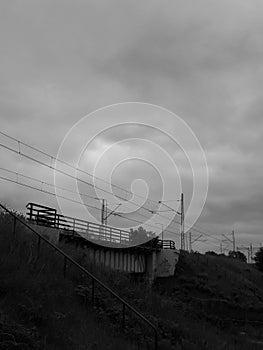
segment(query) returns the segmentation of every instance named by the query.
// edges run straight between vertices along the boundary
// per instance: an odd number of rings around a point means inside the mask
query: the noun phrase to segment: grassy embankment
[[[101,274],[100,277],[117,290],[129,301],[159,326],[161,337],[161,348],[165,349],[188,350],[210,349],[217,350],[232,350],[263,349],[263,274],[258,271],[254,267],[242,262],[226,257],[204,255],[186,252],[181,255],[174,277],[157,280],[152,290],[143,285],[139,286],[130,282],[126,276],[119,278]]]
[[[158,280],[152,288],[142,283],[136,283],[126,274],[102,270],[94,266],[87,260],[84,250],[68,246],[62,247],[80,263],[92,271],[151,320],[160,327],[160,349],[191,350],[211,349],[216,350],[227,349],[232,350],[263,349],[263,275],[254,268],[244,263],[229,258],[185,253],[181,255],[174,277]],[[150,344],[150,332],[146,333],[140,323],[129,314],[127,318],[126,338],[120,337],[119,324],[120,306],[106,293],[98,288],[95,310],[83,306],[75,295],[86,293],[90,299],[90,284],[72,268],[68,270],[67,279],[63,278],[63,260],[50,249],[42,247],[40,258],[36,259],[35,249],[31,246],[37,244],[29,233],[20,227],[16,240],[12,236],[12,225],[9,217],[1,215],[0,243],[1,258],[0,275],[1,280],[0,297],[0,309],[6,320],[0,320],[0,327],[6,327],[5,332],[15,336],[18,342],[21,333],[24,341],[42,349],[137,349],[139,344],[146,340]],[[11,331],[13,323],[18,331]],[[128,337],[136,342],[136,346],[129,341]]]
[[[13,237],[13,222],[11,216],[0,213],[0,340],[0,349],[18,349],[22,350],[31,349],[65,350],[112,349],[134,349],[138,350],[138,346],[133,344],[126,338],[122,337],[119,331],[119,325],[114,327],[100,318],[93,308],[88,303],[85,307],[77,297],[76,286],[80,283],[87,286],[87,282],[81,274],[74,268],[68,269],[67,279],[63,278],[63,259],[54,250],[42,243],[39,259],[37,255],[37,239],[21,224],[17,224],[17,235]]]

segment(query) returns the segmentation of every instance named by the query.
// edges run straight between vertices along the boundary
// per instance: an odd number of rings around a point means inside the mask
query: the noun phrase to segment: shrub
[[[263,248],[260,248],[260,250],[256,252],[255,256],[255,260],[256,266],[259,270],[263,272]]]

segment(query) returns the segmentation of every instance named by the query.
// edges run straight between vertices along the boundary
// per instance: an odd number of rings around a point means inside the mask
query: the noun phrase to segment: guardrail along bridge
[[[39,226],[38,231],[58,246],[60,241],[71,243],[84,248],[87,255],[95,264],[102,265],[116,270],[125,271],[131,273],[144,274],[151,282],[157,277],[167,277],[174,274],[175,266],[178,261],[179,253],[175,246],[175,242],[171,240],[162,240],[155,238],[150,241],[140,245],[136,245],[130,232],[128,231],[67,216],[59,214],[56,209],[34,203],[27,203],[27,219],[32,226]]]

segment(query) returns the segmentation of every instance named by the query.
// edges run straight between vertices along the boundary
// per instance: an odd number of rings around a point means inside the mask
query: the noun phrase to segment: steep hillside
[[[38,243],[27,230],[19,225],[16,236],[13,236],[12,221],[9,216],[1,214],[0,219],[0,340],[0,349],[94,349],[144,349],[148,343],[148,349],[152,349],[152,334],[137,321],[131,314],[127,313],[125,336],[119,334],[121,309],[119,304],[100,288],[96,288],[95,308],[90,307],[91,283],[73,268],[67,269],[67,278],[63,279],[63,259],[55,254],[54,250],[41,245],[39,257],[37,253]],[[232,350],[263,349],[263,275],[253,267],[246,264],[226,257],[210,256],[192,253],[182,253],[174,277],[157,280],[153,287],[143,282],[137,282],[131,275],[102,269],[95,266],[89,261],[84,249],[64,244],[61,248],[108,285],[139,310],[160,329],[159,350],[166,350],[224,350]],[[12,343],[20,344],[12,348]],[[86,299],[86,306],[82,303]]]
[[[96,274],[151,320],[159,326],[161,349],[191,350],[198,349],[212,349],[216,350],[227,349],[231,350],[238,349],[263,349],[263,275],[253,267],[239,261],[227,257],[211,256],[185,252],[181,254],[174,277],[158,279],[152,287],[144,283],[138,283],[132,280],[130,276],[112,271],[99,270],[88,261],[84,250],[76,250],[71,246],[72,252],[83,265],[93,269]],[[100,292],[103,302],[100,306],[101,310],[106,310],[107,303],[107,295]],[[114,314],[115,308],[113,304],[109,316]],[[130,324],[131,329],[134,324]]]
[[[232,349],[263,349],[263,275],[253,267],[241,262],[227,257],[196,254],[183,253],[180,258],[174,278],[159,280],[156,286],[157,291],[170,306],[170,316],[172,320],[179,324],[182,331],[182,338],[197,348]],[[169,317],[167,313],[167,322]]]
[[[10,216],[2,213],[0,217],[0,349],[10,349],[25,350],[29,349],[68,350],[91,350],[107,349],[111,350],[138,349],[137,345],[133,345],[128,339],[121,336],[118,327],[113,327],[110,322],[104,322],[88,303],[85,307],[80,301],[76,292],[77,283],[84,280],[74,270],[70,271],[67,279],[63,279],[63,259],[56,254],[54,250],[44,245],[40,246],[40,254],[37,258],[37,240],[20,224],[17,228],[17,234],[13,236],[13,222]]]

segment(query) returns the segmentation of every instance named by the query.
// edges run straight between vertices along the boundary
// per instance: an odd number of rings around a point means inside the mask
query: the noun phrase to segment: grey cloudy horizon
[[[52,154],[56,154],[64,135],[79,119],[95,110],[104,106],[127,101],[138,101],[159,105],[170,110],[184,119],[197,136],[206,154],[209,173],[209,190],[206,204],[200,220],[200,227],[211,232],[227,234],[235,229],[239,245],[252,243],[258,245],[262,242],[263,172],[262,155],[263,135],[263,63],[263,1],[225,0],[220,2],[212,0],[188,1],[92,1],[16,0],[0,3],[0,86],[1,130]],[[1,200],[20,210],[24,210],[25,201],[49,201],[47,196],[18,187],[0,180]],[[36,176],[44,176],[36,165],[30,165],[23,159],[0,150],[1,166]],[[154,138],[154,132],[137,130],[139,136]],[[104,142],[118,139],[118,135],[110,134],[102,138]],[[134,134],[127,130],[127,138]]]

